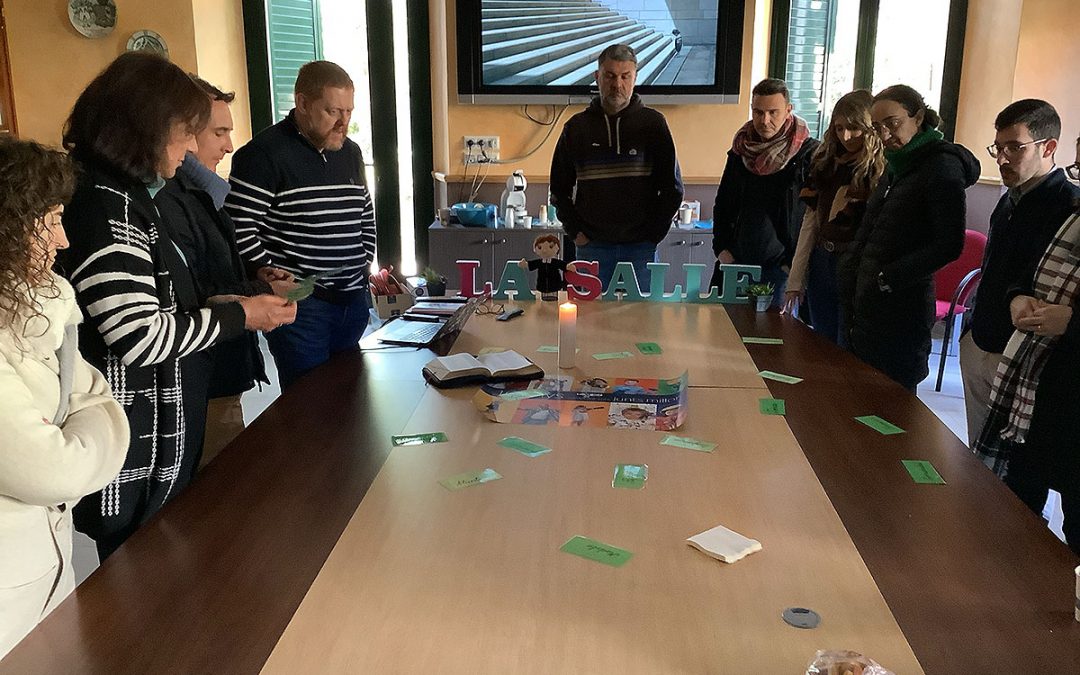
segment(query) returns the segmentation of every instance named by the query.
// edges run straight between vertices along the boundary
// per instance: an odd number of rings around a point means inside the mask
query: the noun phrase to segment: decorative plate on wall
[[[116,24],[117,12],[114,0],[68,0],[68,16],[73,27],[82,35],[89,38],[101,38],[112,32]]]
[[[169,59],[169,53],[167,45],[163,37],[159,34],[151,30],[141,30],[134,33],[128,41],[126,47],[127,51],[145,51],[159,54]]]

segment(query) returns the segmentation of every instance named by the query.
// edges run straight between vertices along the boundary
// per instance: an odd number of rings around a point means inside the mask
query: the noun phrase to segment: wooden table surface
[[[266,411],[199,476],[195,483],[123,546],[0,664],[0,673],[257,672],[263,668],[388,457],[387,437],[407,427],[427,391],[417,371],[433,355],[427,350],[389,349],[343,355],[301,380]],[[928,673],[1066,672],[1080,662],[1080,626],[1072,620],[1075,557],[913,396],[792,321],[733,306],[727,312],[739,334],[784,337],[785,346],[747,346],[756,366],[807,378],[799,385],[767,384],[771,392],[788,403],[786,421],[921,667]],[[899,459],[930,459],[949,483],[943,487],[913,485]],[[908,432],[884,438],[854,422],[852,416],[879,413]],[[625,336],[627,347],[650,336],[637,330]],[[727,569],[736,573],[752,564],[753,556]],[[480,324],[479,317],[467,326],[462,345]],[[653,336],[662,345],[672,338]]]

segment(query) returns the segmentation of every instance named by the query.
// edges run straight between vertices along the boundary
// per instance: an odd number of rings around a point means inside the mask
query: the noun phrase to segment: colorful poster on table
[[[576,379],[566,374],[529,382],[512,382],[483,385],[474,398],[475,405],[490,420],[502,423],[545,426],[580,427],[602,427],[662,431],[672,431],[684,424],[687,408],[687,386],[688,376],[686,372],[676,378],[620,378],[586,377]]]

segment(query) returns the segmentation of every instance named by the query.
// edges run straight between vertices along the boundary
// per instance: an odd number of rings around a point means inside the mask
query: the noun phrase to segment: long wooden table
[[[645,672],[761,672],[769,663],[802,667],[817,647],[860,648],[900,673],[1016,672],[1074,667],[1080,660],[1080,627],[1072,620],[1073,556],[916,398],[791,320],[734,308],[603,304],[581,312],[596,333],[582,339],[582,359],[644,340],[661,342],[665,360],[587,363],[591,375],[669,376],[671,363],[688,366],[692,385],[728,385],[693,389],[686,435],[707,436],[726,420],[730,431],[713,455],[646,447],[655,432],[545,429],[493,424],[461,414],[465,394],[436,392],[423,384],[418,370],[432,352],[396,349],[344,355],[305,378],[277,401],[180,496],[115,554],[0,664],[0,673],[61,672],[454,671],[550,672],[619,669]],[[554,324],[536,319],[553,310],[549,303],[506,325],[476,316],[454,348],[554,344]],[[686,536],[721,523],[762,540],[763,550],[729,567],[682,545]],[[635,559],[617,571],[554,551],[570,534],[586,534],[635,551]],[[615,461],[640,461],[653,471],[646,491],[631,493],[599,487]],[[759,417],[755,403],[767,390],[754,372],[761,367],[806,378],[800,385],[768,383],[768,392],[787,401],[786,419]],[[450,494],[433,482],[447,475],[499,461],[504,480]],[[390,451],[390,434],[431,429],[444,427],[456,443]],[[513,433],[548,442],[556,451],[532,460],[492,446],[494,440]],[[805,604],[821,611],[824,624],[814,631],[797,631],[778,621],[784,604]],[[949,485],[915,486],[898,460],[931,459]],[[908,432],[882,438],[851,418],[879,413]],[[784,337],[785,346],[749,346],[750,365],[737,334]],[[537,362],[554,373],[554,355],[535,354]],[[777,475],[752,473],[772,462]]]

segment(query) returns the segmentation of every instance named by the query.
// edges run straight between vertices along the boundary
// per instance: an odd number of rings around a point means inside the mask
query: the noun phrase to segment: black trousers
[[[1080,440],[1074,435],[1070,438],[1065,433],[1065,425],[1059,421],[1047,423],[1039,418],[1037,405],[1036,416],[1025,443],[1014,447],[1009,464],[1005,483],[1033,512],[1041,515],[1051,488],[1061,493],[1061,504],[1064,516],[1063,529],[1067,545],[1080,556],[1080,482],[1071,471],[1061,471],[1063,463],[1061,453],[1080,453]]]

